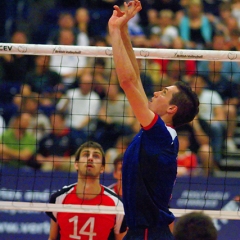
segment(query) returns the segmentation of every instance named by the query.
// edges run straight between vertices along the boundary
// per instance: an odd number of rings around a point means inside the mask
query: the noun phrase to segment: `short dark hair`
[[[58,111],[55,111],[51,112],[50,117],[53,116],[58,116],[63,120],[65,120],[66,117],[66,113],[62,111],[56,110]]]
[[[173,239],[178,240],[217,240],[217,231],[210,217],[202,212],[192,212],[187,214],[186,214],[179,218],[176,223],[174,227],[173,234],[175,238]]]
[[[114,160],[113,163],[114,167],[114,171],[118,170],[117,169],[117,166],[118,164],[123,162],[123,155],[125,154],[121,153],[118,155],[117,156]]]
[[[176,93],[174,93],[172,98],[170,102],[170,104],[177,105],[178,109],[176,113],[173,117],[173,126],[176,127],[183,125],[192,121],[199,111],[199,100],[197,95],[191,88],[188,84],[182,81],[178,81],[173,84],[177,87],[179,91]]]
[[[77,149],[77,150],[75,154],[75,162],[78,162],[80,157],[80,155],[83,149],[88,148],[92,148],[100,150],[100,151],[102,154],[102,165],[105,166],[105,155],[104,151],[102,147],[99,143],[92,141],[88,141],[84,143]]]

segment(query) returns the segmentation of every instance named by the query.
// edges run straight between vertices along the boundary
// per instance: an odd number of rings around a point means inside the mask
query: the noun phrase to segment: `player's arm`
[[[58,225],[55,221],[51,219],[50,230],[49,236],[48,240],[56,240],[58,236],[58,232],[59,230]]]
[[[136,57],[134,53],[133,48],[129,34],[128,30],[128,26],[126,23],[121,29],[121,37],[125,48],[129,58],[131,62],[133,67],[136,74],[138,85],[139,91],[143,92],[142,93],[142,96],[146,96],[146,101],[148,101],[147,97],[144,90],[141,79],[140,78],[140,73],[139,66],[137,62]]]
[[[115,240],[122,240],[126,234],[126,232],[118,234],[115,234]]]
[[[112,40],[113,56],[118,77],[119,82],[121,87],[125,93],[136,117],[143,127],[149,125],[154,117],[154,113],[148,109],[148,100],[144,91],[141,83],[139,71],[131,44],[129,37],[126,31],[125,26],[129,20],[137,14],[141,10],[141,6],[140,2],[136,0],[137,1],[131,2],[134,4],[130,5],[124,4],[125,6],[124,15],[121,16],[117,10],[114,10],[113,14],[109,21],[109,32]]]

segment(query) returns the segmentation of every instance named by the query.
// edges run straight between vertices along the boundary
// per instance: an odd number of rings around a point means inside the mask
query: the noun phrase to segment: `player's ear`
[[[74,167],[78,172],[78,162],[75,161],[74,163]]]
[[[176,114],[176,113],[178,109],[179,108],[175,105],[170,105],[168,108],[167,112],[170,114]]]
[[[104,172],[105,168],[102,164],[100,171],[101,174]]]

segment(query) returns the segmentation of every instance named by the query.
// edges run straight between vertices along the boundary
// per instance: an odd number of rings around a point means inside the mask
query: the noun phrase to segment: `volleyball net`
[[[187,186],[177,201],[184,202],[180,208],[170,208],[176,217],[191,211],[203,211],[214,218],[240,220],[240,214],[237,192],[240,186],[234,181],[228,181],[228,174],[232,157],[238,158],[238,150],[229,152],[226,147],[227,132],[230,126],[234,126],[232,138],[236,137],[238,124],[238,103],[233,103],[227,98],[215,103],[215,95],[212,94],[212,105],[206,107],[210,110],[208,114],[210,126],[202,125],[208,143],[200,141],[198,147],[205,146],[196,153],[197,157],[189,156],[187,166],[179,167],[179,172],[182,172],[184,181]],[[73,87],[69,87],[69,76],[74,77],[73,86],[77,89],[79,84],[74,85],[77,79],[82,77],[85,69],[94,76],[91,89],[101,94],[98,109],[103,103],[106,109],[111,100],[110,85],[117,85],[116,77],[112,60],[112,47],[90,47],[55,45],[16,44],[0,43],[0,56],[11,55],[50,56],[50,62],[48,66],[46,59],[41,63],[35,64],[46,64],[47,68],[52,67],[63,78],[67,79],[64,84],[48,88],[38,94],[26,93],[22,85],[14,93],[13,99],[18,105],[17,111],[27,112],[23,102],[27,99],[35,97],[38,105],[44,102],[43,108],[50,119],[53,112],[63,111],[66,118],[70,121],[68,127],[75,128],[73,118],[78,114],[80,115],[84,113],[71,112],[74,108],[74,101],[79,99],[69,99],[68,93],[72,91]],[[173,49],[156,49],[134,48],[135,55],[139,60],[139,64],[144,85],[149,92],[158,90],[174,81],[183,80],[193,84],[196,89],[200,88],[195,81],[201,78],[211,78],[217,81],[219,75],[237,87],[240,83],[237,65],[240,60],[240,52],[232,51],[193,50]],[[55,172],[64,170],[57,167],[63,163],[64,167],[65,185],[76,182],[73,167],[73,160],[58,159],[57,152],[62,150],[57,148],[56,156],[44,160],[44,165],[40,160],[38,168],[33,170],[26,170],[25,174],[21,174],[21,165],[14,166],[14,177],[9,169],[9,159],[5,159],[4,154],[1,152],[0,187],[0,210],[5,211],[11,210],[22,211],[38,211],[43,212],[55,211],[109,214],[123,213],[123,209],[118,207],[96,206],[51,204],[45,201],[55,189],[53,182],[60,180],[55,178]],[[83,140],[92,139],[104,144],[109,143],[104,146],[105,152],[112,148],[123,148],[119,152],[124,152],[125,145],[130,141],[135,132],[135,124],[131,121],[135,118],[122,109],[122,116],[101,115],[101,121],[98,121],[99,113],[90,113],[95,105],[89,105],[85,117],[94,118],[84,127],[85,131],[79,140],[79,131],[74,131],[73,136],[78,144]],[[214,191],[214,186],[218,189],[220,185],[209,179],[215,178],[211,175],[215,167],[215,153],[221,151],[221,158],[216,165],[222,171],[221,190]],[[47,197],[41,201],[35,200],[34,195],[38,191],[34,184],[39,180],[39,176],[42,182],[47,181],[48,192],[44,192]],[[218,129],[223,126],[223,146],[219,150],[214,149],[216,143],[212,141],[212,137],[219,138],[211,133],[211,124]],[[113,161],[109,161],[107,167],[109,172],[101,177],[103,184],[106,176],[107,180],[112,183],[116,181],[113,177]],[[215,120],[212,115],[214,114],[214,104],[219,105],[222,109],[226,109],[225,118]],[[42,126],[36,125],[35,136],[40,142]],[[11,115],[7,121],[8,129],[16,129]],[[106,125],[107,119],[113,117],[118,121],[116,125]],[[27,201],[21,201],[24,199],[16,196],[21,195],[29,191],[30,196]],[[189,136],[189,131],[185,129],[180,131],[180,136]],[[49,178],[41,179],[41,171],[47,171]],[[71,56],[75,58],[75,65],[68,66]],[[118,101],[124,102],[121,106],[127,107],[126,98],[122,98]],[[196,182],[199,176],[205,179],[204,184]],[[201,203],[199,208],[194,208],[193,201],[199,203],[201,197]],[[34,149],[39,150],[39,141],[34,141]],[[58,60],[51,65],[52,56],[57,56]],[[5,183],[12,182],[12,189],[6,188]],[[218,201],[215,205],[218,209],[212,211],[211,204]],[[75,70],[73,74],[68,74],[66,68]],[[53,131],[53,126],[49,125],[48,134]],[[64,108],[70,101],[72,105],[68,109]],[[231,203],[231,207],[223,208],[227,203]],[[8,145],[2,137],[1,144]],[[20,147],[12,147],[20,153]],[[235,113],[230,118],[233,106]],[[176,181],[181,183],[181,175]],[[205,161],[198,160],[200,155]],[[59,91],[63,95],[58,99]],[[201,139],[205,136],[194,136]],[[229,194],[232,189],[235,195]],[[87,61],[85,65],[81,65],[83,61]],[[116,147],[117,140],[121,143]],[[8,85],[7,79],[3,84]],[[108,64],[104,59],[109,59]],[[134,128],[129,130],[129,125]],[[48,102],[52,102],[49,108]],[[41,121],[37,117],[36,122]],[[180,187],[177,183],[175,188]],[[173,193],[173,200],[176,198]],[[67,55],[69,59],[64,59]],[[219,125],[214,125],[215,121]],[[127,125],[128,121],[132,124]],[[21,188],[25,185],[26,189]],[[224,88],[219,90],[223,92]],[[45,169],[42,165],[47,166]],[[27,185],[31,182],[30,187]]]

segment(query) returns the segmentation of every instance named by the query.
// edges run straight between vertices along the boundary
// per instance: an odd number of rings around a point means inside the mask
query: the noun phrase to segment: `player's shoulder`
[[[56,191],[56,192],[51,195],[50,199],[50,203],[56,203],[56,200],[60,198],[60,196],[63,200],[64,199],[63,196],[66,195],[73,190],[76,184],[77,183],[75,183],[70,185],[64,186],[60,189]]]
[[[166,127],[173,140],[176,139],[177,135],[177,133],[175,129],[173,127],[169,126],[166,125]]]
[[[102,186],[104,190],[104,195],[110,198],[114,201],[115,205],[121,205],[122,203],[122,201],[120,197],[116,194],[114,190],[106,186],[102,185]]]

